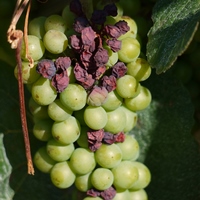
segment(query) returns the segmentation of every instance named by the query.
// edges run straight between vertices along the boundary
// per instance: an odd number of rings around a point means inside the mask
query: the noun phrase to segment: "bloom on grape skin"
[[[88,95],[87,102],[89,105],[96,106],[100,106],[105,102],[107,98],[108,92],[105,87],[102,87],[94,86]]]

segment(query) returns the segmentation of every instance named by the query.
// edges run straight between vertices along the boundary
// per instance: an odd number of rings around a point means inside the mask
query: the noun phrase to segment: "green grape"
[[[75,83],[76,81],[76,80],[73,70],[73,66],[72,68],[71,66],[67,68],[67,73],[70,80],[69,79],[69,83]]]
[[[46,32],[43,38],[43,42],[45,47],[50,53],[55,54],[59,54],[65,51],[68,46],[68,39],[64,33],[60,31],[56,30],[50,30]]]
[[[43,57],[45,50],[45,48],[43,42],[37,37],[33,35],[28,35],[28,56],[29,56],[35,61],[37,61]],[[26,57],[26,53],[27,53],[26,51],[24,39],[22,43],[21,53],[21,57],[24,61],[28,61],[28,59]]]
[[[98,197],[86,197],[82,200],[104,200],[102,198]]]
[[[75,83],[72,83],[68,85],[68,86],[65,90],[60,93],[60,100],[63,105],[69,109],[73,110],[74,111],[80,110],[86,105],[87,95],[87,94],[84,88],[80,85]]]
[[[127,37],[121,40],[122,44],[121,42],[121,48],[118,52],[118,54],[119,60],[125,63],[127,63],[132,62],[136,60],[140,54],[140,44],[137,39],[129,37]]]
[[[106,112],[101,106],[97,107],[91,106],[87,106],[85,109],[84,114],[84,118],[86,125],[90,128],[94,130],[98,130],[104,128],[107,122],[107,114]]]
[[[130,161],[122,161],[122,162],[117,165],[117,166],[112,169],[112,172],[114,176],[114,180],[113,184],[116,188],[123,189],[128,189],[137,181],[139,176],[137,167],[135,167],[133,163]]]
[[[86,192],[88,190],[92,188],[91,179],[91,173],[93,172],[88,173],[83,175],[76,175],[75,184],[76,188],[80,191],[82,192]]]
[[[112,168],[116,166],[121,162],[122,158],[122,153],[119,147],[115,144],[108,145],[106,144],[102,144],[99,149],[95,152],[95,157],[96,161],[101,167],[108,168]]]
[[[126,116],[124,112],[121,108],[121,107],[118,108],[112,111],[108,111],[107,114],[107,122],[104,128],[106,132],[107,131],[110,132],[114,134],[115,134],[124,130],[126,123]]]
[[[70,110],[63,105],[60,101],[60,99],[56,99],[55,101],[51,103],[48,107],[48,113],[49,117],[55,121],[63,121],[67,119],[68,117],[72,115],[73,111]]]
[[[51,104],[56,98],[57,97],[57,93],[55,89],[51,84],[51,81],[48,79],[41,77],[33,84],[31,93],[33,98],[36,103],[43,106]]]
[[[82,148],[76,148],[74,152],[72,154],[70,159],[70,163],[73,170],[78,174],[82,175],[86,174],[90,172],[95,168],[96,164],[94,153],[88,149]]]
[[[46,32],[50,30],[56,30],[64,33],[66,31],[67,25],[66,27],[66,22],[62,16],[55,14],[53,14],[46,18],[44,25],[45,29]]]
[[[137,141],[134,137],[130,135],[126,135],[124,142],[115,144],[121,149],[122,153],[122,160],[136,160],[139,156],[139,145]]]
[[[129,190],[129,197],[130,199],[128,200],[148,200],[148,197],[146,191],[143,189],[142,189],[135,191]]]
[[[116,195],[115,196],[112,200],[129,200],[129,190],[123,190],[117,189],[116,191]]]
[[[119,95],[123,98],[133,98],[137,96],[140,92],[140,85],[139,83],[133,76],[129,75],[125,75],[121,77],[117,80],[117,85],[116,90]]]
[[[151,68],[149,64],[146,60],[142,58],[138,58],[136,61],[128,63],[127,66],[127,74],[128,74],[136,78],[138,82],[139,81],[143,81],[149,78],[149,77],[151,73]]]
[[[74,172],[72,170],[68,161],[63,161],[65,162],[60,162],[55,164],[50,173],[50,177],[53,184],[57,187],[61,189],[70,188],[68,187],[72,186],[75,181],[76,176]]]
[[[45,33],[44,23],[45,23],[46,18],[45,16],[41,16],[36,18],[35,18],[29,22],[28,28],[29,32],[30,35],[34,35],[38,37],[40,39],[42,39]]]
[[[57,140],[59,143],[64,144],[68,144],[72,143],[76,141],[80,135],[81,128],[79,123],[77,119],[72,116],[70,116],[65,120],[61,122],[54,122],[53,126],[52,127],[52,135],[56,141]]]
[[[53,139],[52,139],[48,141],[47,146],[46,145],[48,155],[54,160],[60,162],[68,160],[72,154],[75,148],[73,143],[67,144],[69,145],[64,145],[60,143]]]
[[[145,87],[143,86],[141,86],[141,89],[139,95],[133,98],[129,98],[129,99],[127,98],[124,100],[125,106],[129,109],[133,111],[138,111],[143,110],[148,107],[150,103],[152,98],[151,95],[150,91]]]
[[[88,139],[87,132],[89,129],[89,127],[85,126],[81,126],[81,132],[80,137],[76,140],[78,141],[76,141],[79,146],[83,148],[88,148],[89,144],[88,143]]]
[[[106,49],[108,53],[109,58],[107,64],[106,62],[106,67],[110,68],[111,67],[118,61],[118,53],[117,52],[113,52],[110,48],[110,47],[106,45],[105,47],[104,45],[104,49]]]
[[[84,113],[86,106],[84,107],[80,110],[75,111],[73,112],[73,116],[77,119],[82,126],[86,126],[86,124],[84,120]]]
[[[54,122],[50,119],[40,119],[36,121],[35,122],[35,123],[33,127],[33,133],[36,138],[41,141],[47,141],[51,138],[52,138],[51,130],[53,123]]]
[[[136,126],[138,117],[137,118],[137,113],[130,110],[123,105],[122,104],[121,109],[125,112],[126,118],[126,123],[124,129],[122,130],[126,133],[130,131]]]
[[[137,166],[139,177],[138,175],[138,180],[128,189],[134,190],[138,190],[143,189],[148,186],[151,180],[151,174],[148,168],[142,163],[134,161],[133,164],[136,168]]]
[[[120,106],[121,106],[123,99],[116,91],[116,90],[109,92],[107,98],[105,102],[102,106],[106,111],[112,111],[116,109]]]
[[[105,190],[109,188],[113,183],[114,178],[112,173],[109,169],[103,168],[98,168],[96,169],[95,169],[91,175],[91,182],[94,187],[99,190]]]
[[[137,34],[137,25],[135,21],[135,19],[134,21],[131,17],[127,16],[121,16],[119,19],[118,17],[118,21],[123,20],[121,21],[126,21],[130,29],[129,31],[122,35],[117,39],[122,40],[129,37],[132,38],[136,38]]]
[[[36,70],[37,62],[35,62],[33,67],[28,66],[31,64],[28,62],[22,61],[22,79],[24,84],[31,84],[35,82],[40,76],[39,72],[38,74]],[[14,70],[14,74],[17,80],[18,78],[18,65],[17,65]]]
[[[36,103],[32,97],[29,99],[29,109],[32,115],[37,118],[41,119],[45,119],[49,118],[47,110],[48,106],[43,106]]]
[[[70,7],[68,4],[67,7],[66,5],[62,11],[62,16],[66,23],[68,29],[71,28],[73,28],[73,24],[75,19],[77,16],[76,17],[75,13],[71,12]]]
[[[50,173],[50,172],[52,168],[56,163],[47,153],[46,151],[46,147],[41,147],[35,154],[33,160],[33,161],[35,165],[41,172],[46,173]]]

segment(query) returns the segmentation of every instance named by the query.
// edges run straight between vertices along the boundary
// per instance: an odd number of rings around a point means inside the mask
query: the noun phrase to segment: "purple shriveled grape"
[[[111,186],[112,187],[110,187],[107,189],[101,192],[100,195],[104,200],[111,200],[115,197],[116,193],[116,192],[115,188]]]
[[[94,152],[98,149],[99,149],[102,144],[102,142],[104,135],[105,134],[103,129],[99,129],[101,130],[92,130],[87,132],[88,139],[89,149]]]
[[[74,68],[74,72],[76,80],[86,89],[88,89],[92,87],[95,81],[90,73],[89,75],[88,72],[83,68],[78,64],[80,63],[76,63],[75,67]]]
[[[116,83],[116,77],[112,75],[108,76],[103,76],[101,80],[101,85],[106,88],[108,92],[110,92],[116,89],[117,84]]]
[[[69,82],[69,78],[67,72],[68,71],[61,71],[60,73],[56,73],[52,78],[51,83],[54,88],[55,88],[58,93],[60,93],[68,86]]]
[[[112,39],[107,39],[106,42],[106,44],[110,47],[113,52],[116,52],[120,50],[121,48],[121,41],[118,40],[114,38],[110,38]]]
[[[56,73],[56,69],[55,65],[53,61],[48,59],[44,59],[40,61],[39,61],[36,68],[36,71],[41,74],[44,78],[51,79]]]
[[[76,18],[74,23],[73,26],[74,30],[79,33],[81,33],[82,30],[89,25],[89,24],[88,20],[84,17],[80,17]]]
[[[72,35],[70,38],[70,43],[72,47],[75,51],[80,52],[81,50],[82,42],[80,37],[76,35]]]
[[[117,26],[113,25],[105,25],[103,30],[105,34],[109,36],[109,37],[116,38],[120,37],[122,35],[120,30]]]
[[[54,61],[57,71],[61,71],[59,70],[63,71],[67,70],[67,68],[71,66],[71,59],[70,58],[66,56],[67,57],[60,57],[55,60],[55,63]]]
[[[104,24],[105,20],[106,22],[106,16],[107,18],[108,14],[105,10],[95,10],[92,14],[91,21],[93,24],[97,24],[100,25]]]
[[[126,65],[122,62],[117,62],[112,68],[112,75],[116,77],[117,78],[119,78],[125,75],[127,71],[127,69]]]
[[[94,188],[90,189],[89,189],[86,194],[89,196],[93,197],[97,197],[101,195],[101,192],[98,190]]]
[[[99,67],[106,64],[107,63],[109,58],[108,51],[105,49],[101,47],[100,46],[97,50],[97,51],[94,56],[94,60],[96,64],[97,67]]]
[[[127,22],[123,20],[121,20],[116,23],[115,24],[116,27],[118,27],[122,35],[123,34],[124,34],[130,30],[130,27],[129,27]]]
[[[72,0],[70,3],[70,10],[78,16],[79,16],[83,15],[82,6],[79,0]]]
[[[111,16],[117,16],[117,8],[115,4],[113,3],[111,4],[107,4],[104,8],[103,10],[106,11],[108,16],[110,15]]]

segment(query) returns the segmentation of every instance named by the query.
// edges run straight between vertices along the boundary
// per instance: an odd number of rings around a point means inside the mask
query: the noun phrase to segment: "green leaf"
[[[14,191],[10,188],[9,183],[9,179],[11,172],[12,168],[6,155],[6,153],[3,142],[3,135],[4,134],[0,133],[0,199],[3,200],[10,200],[12,199],[14,195]]]
[[[191,130],[194,124],[193,113],[194,115],[194,109],[188,92],[174,77],[171,70],[166,73],[158,76],[153,73],[149,80],[145,81],[145,85],[152,93],[153,100],[150,106],[145,110],[139,113],[138,125],[132,132],[138,140],[141,147],[141,155],[139,159],[140,161],[145,163],[151,171],[152,176],[152,180],[150,184],[146,189],[150,200],[179,200],[177,199],[186,200],[192,199],[194,200],[199,199],[200,195],[200,159],[199,148],[191,133]]]
[[[155,67],[158,74],[164,72],[170,68],[173,64],[179,55],[183,53],[188,46],[195,32],[197,27],[197,23],[200,18],[200,0],[158,0],[153,10],[152,21],[153,19],[153,26],[150,30],[148,36],[147,53],[147,57],[150,64],[154,69]]]

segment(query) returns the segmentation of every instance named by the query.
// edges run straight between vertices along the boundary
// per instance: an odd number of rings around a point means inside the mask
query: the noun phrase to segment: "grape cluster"
[[[34,155],[34,163],[39,170],[45,173],[49,173],[52,183],[57,187],[63,189],[75,185],[78,190],[87,194],[84,200],[95,199],[113,200],[126,199],[147,200],[147,195],[144,189],[150,182],[151,176],[149,169],[142,163],[137,161],[139,154],[139,145],[136,139],[128,133],[137,125],[137,112],[148,107],[151,101],[151,92],[145,87],[140,84],[151,75],[151,68],[148,63],[141,55],[139,42],[137,38],[137,25],[131,17],[123,16],[123,10],[114,4],[101,5],[101,3],[97,3],[93,12],[89,19],[83,11],[81,3],[77,0],[73,0],[63,10],[61,15],[56,14],[46,17],[41,16],[30,21],[29,26],[28,45],[29,53],[34,61],[34,66],[30,67],[26,57],[25,44],[22,44],[21,57],[23,61],[23,79],[32,95],[29,102],[29,107],[34,119],[33,133],[36,138],[45,143]],[[15,76],[18,73],[16,65]]]

